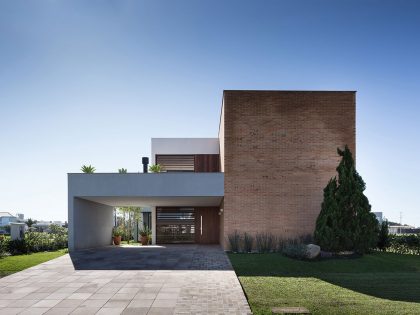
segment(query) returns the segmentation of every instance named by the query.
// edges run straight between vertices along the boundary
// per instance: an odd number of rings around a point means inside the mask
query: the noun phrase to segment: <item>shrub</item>
[[[383,221],[381,224],[381,225],[378,237],[378,243],[377,245],[378,249],[382,250],[383,251],[389,246],[390,242],[389,232],[388,223],[387,221]]]
[[[420,255],[420,234],[410,234],[406,235],[391,235],[389,239],[389,245],[386,249],[386,251],[391,252],[402,254]]]
[[[243,249],[245,253],[248,253],[252,251],[253,244],[254,240],[253,236],[248,233],[245,232],[244,234],[243,241]]]
[[[6,255],[6,254],[8,250],[8,240],[5,238],[0,236],[0,258],[1,258]]]
[[[308,256],[307,248],[306,245],[299,242],[289,242],[291,243],[286,243],[284,247],[283,246],[282,254],[285,256],[296,259],[306,259]]]
[[[277,246],[276,237],[274,236],[270,233],[257,233],[256,236],[256,247],[258,252],[261,253],[266,253],[271,252],[276,250]]]
[[[20,239],[22,240],[16,239],[14,240],[10,240],[8,243],[8,252],[12,255],[14,255],[25,254],[29,252],[27,244],[25,240],[26,239]]]
[[[314,236],[317,244],[321,246],[324,250],[336,252],[345,251],[355,251],[362,254],[376,247],[378,234],[379,229],[375,215],[371,212],[371,206],[368,199],[363,193],[366,187],[365,183],[356,170],[351,152],[346,145],[344,150],[337,149],[338,153],[342,158],[337,168],[338,176],[331,179],[324,190],[324,199],[321,206],[321,211],[317,219],[315,232]]]
[[[53,229],[54,232],[49,233],[43,232],[38,232],[31,230],[25,233],[24,239],[20,240],[9,240],[7,247],[7,251],[12,255],[25,254],[33,252],[49,251],[67,248],[68,244],[68,240],[67,233],[66,229],[59,227],[59,229]]]
[[[150,165],[149,168],[149,172],[156,173],[162,172],[162,170],[163,170],[161,165],[160,164],[156,164],[154,165]]]
[[[124,230],[122,226],[117,226],[113,228],[113,232],[112,233],[113,237],[123,236],[124,234]]]
[[[228,239],[230,246],[231,251],[234,252],[239,252],[240,248],[240,244],[241,240],[240,234],[235,229],[234,233],[232,233],[228,235]]]

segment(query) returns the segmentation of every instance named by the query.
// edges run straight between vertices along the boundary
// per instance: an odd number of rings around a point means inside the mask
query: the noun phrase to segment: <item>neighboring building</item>
[[[389,228],[389,234],[415,234],[420,233],[420,228],[417,228],[413,226],[405,225],[390,225]]]
[[[383,220],[383,213],[381,212],[373,212],[373,213],[376,217],[377,221],[378,219],[379,224],[382,224]]]
[[[0,212],[0,227],[5,226],[9,226],[11,222],[18,222],[19,220],[19,218],[15,216],[8,212]]]
[[[323,197],[323,190],[330,178],[336,175],[336,168],[339,162],[337,147],[348,145],[355,158],[355,92],[323,91],[224,91],[223,96],[218,138],[206,138],[176,139],[166,138],[152,139],[151,154],[151,164],[161,164],[164,172],[151,174],[136,173],[68,174],[69,234],[69,250],[107,245],[111,243],[111,232],[114,221],[113,208],[119,206],[134,206],[149,207],[151,211],[152,243],[219,243],[225,247],[227,243],[227,236],[235,231],[253,234],[267,232],[285,238],[293,238],[313,233]]]

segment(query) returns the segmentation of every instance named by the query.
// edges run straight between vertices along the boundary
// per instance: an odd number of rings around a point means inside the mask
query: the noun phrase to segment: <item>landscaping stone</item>
[[[320,255],[321,250],[320,246],[314,244],[310,244],[306,246],[307,248],[307,258],[310,259],[314,259]]]

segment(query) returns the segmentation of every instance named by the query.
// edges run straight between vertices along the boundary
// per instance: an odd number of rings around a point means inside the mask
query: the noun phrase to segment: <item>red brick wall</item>
[[[224,132],[224,155],[225,189],[223,221],[223,234],[224,239],[235,230],[254,234],[258,232],[270,232],[281,237],[294,237],[313,232],[323,196],[323,189],[334,173],[339,161],[336,149],[347,144],[355,155],[355,92],[251,91],[225,91],[221,128]]]

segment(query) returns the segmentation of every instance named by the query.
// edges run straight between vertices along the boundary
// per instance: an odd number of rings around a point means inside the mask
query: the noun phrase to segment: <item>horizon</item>
[[[255,1],[214,1],[169,3],[164,1],[122,2],[62,2],[58,1],[32,2],[17,1],[0,3],[0,148],[0,212],[23,213],[26,218],[49,221],[67,221],[67,173],[78,173],[83,164],[96,166],[97,172],[116,172],[122,167],[131,172],[142,171],[141,156],[150,156],[150,142],[152,138],[217,138],[221,101],[224,90],[343,91],[356,92],[356,168],[366,183],[366,193],[374,212],[381,212],[389,221],[398,222],[402,211],[402,224],[420,226],[420,199],[417,180],[420,176],[418,137],[420,133],[420,97],[417,92],[420,81],[420,42],[416,33],[420,26],[420,4],[413,0],[396,4],[392,1],[321,1],[267,1],[262,4]]]

